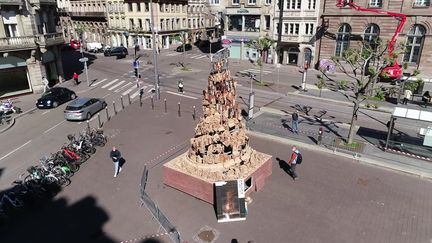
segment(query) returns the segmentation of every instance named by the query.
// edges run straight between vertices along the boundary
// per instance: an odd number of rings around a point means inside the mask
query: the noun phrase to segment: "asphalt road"
[[[28,166],[36,164],[41,157],[57,151],[66,141],[66,135],[82,131],[86,126],[85,122],[69,122],[64,120],[63,111],[66,105],[64,104],[57,108],[50,110],[37,110],[20,118],[12,129],[0,135],[0,170],[0,189],[9,187],[10,183],[23,173]],[[64,52],[65,77],[69,79],[74,71],[79,72],[81,83],[78,87],[69,82],[64,85],[76,91],[81,98],[85,96],[105,98],[112,114],[112,104],[114,100],[118,110],[120,106],[120,96],[127,103],[127,94],[133,102],[139,98],[132,67],[133,54],[124,59],[117,59],[113,57],[105,57],[101,54],[85,54],[89,59],[89,81],[91,86],[87,87],[82,64],[77,61],[82,55],[77,52]],[[263,79],[274,84],[266,88],[253,83],[252,89],[255,93],[255,109],[265,106],[288,112],[300,109],[307,112],[301,112],[302,116],[315,116],[343,123],[349,123],[351,119],[352,109],[349,104],[341,102],[330,102],[303,96],[297,95],[294,86],[300,84],[301,74],[295,69],[282,67],[279,72],[272,66],[265,66]],[[206,87],[210,63],[209,55],[195,49],[184,55],[171,50],[163,50],[159,56],[160,84],[162,90],[177,93],[177,81],[183,78],[185,91],[183,95],[195,99],[201,99],[202,90]],[[259,68],[247,62],[231,61],[230,66],[231,73],[238,82],[238,99],[242,109],[247,110],[248,99],[251,88],[249,78],[234,75],[240,71],[248,71],[259,72]],[[140,51],[142,81],[141,85],[145,90],[145,98],[151,95],[150,91],[153,87],[153,65],[148,63],[152,58],[152,53],[148,51]],[[383,129],[390,116],[389,114],[376,111],[362,110],[358,118],[358,124],[367,127],[377,127]],[[191,68],[190,72],[179,71],[176,64],[184,59],[187,66]],[[314,75],[309,75],[308,83],[316,83]],[[96,116],[91,119],[92,127],[97,125]],[[168,100],[167,103],[177,103],[177,100]],[[106,116],[103,111],[100,115],[104,120]]]

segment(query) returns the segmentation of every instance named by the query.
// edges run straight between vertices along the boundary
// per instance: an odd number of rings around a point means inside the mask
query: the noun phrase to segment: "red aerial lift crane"
[[[396,18],[399,22],[398,26],[395,31],[388,45],[387,49],[390,57],[393,57],[393,53],[396,40],[404,25],[406,21],[406,15],[401,13],[390,12],[377,9],[371,9],[363,8],[355,4],[349,0],[337,0],[336,6],[341,8],[347,6],[358,11],[369,12],[388,15]],[[399,65],[395,57],[393,65],[385,67],[381,72],[381,76],[387,76],[391,79],[398,79],[402,77],[403,71],[401,65]]]

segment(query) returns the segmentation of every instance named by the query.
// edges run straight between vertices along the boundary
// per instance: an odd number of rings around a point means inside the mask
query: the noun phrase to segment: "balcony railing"
[[[64,43],[64,39],[62,33],[49,33],[47,34],[35,36],[36,40],[36,41],[39,45],[48,46],[60,44],[62,44]]]
[[[102,11],[95,11],[93,12],[69,12],[70,16],[75,17],[106,17],[106,12]]]
[[[29,0],[30,4],[33,5],[48,4],[56,4],[56,0]],[[1,1],[3,0],[0,0]]]
[[[0,50],[4,50],[23,49],[29,49],[34,48],[36,47],[35,38],[32,36],[25,36],[23,37],[14,37],[0,38]]]
[[[0,0],[0,5],[22,5],[22,1],[20,0]]]

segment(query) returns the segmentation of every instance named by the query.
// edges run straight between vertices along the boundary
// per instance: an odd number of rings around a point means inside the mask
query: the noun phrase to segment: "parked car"
[[[76,98],[77,96],[75,92],[66,88],[62,87],[54,87],[42,94],[42,97],[37,100],[36,105],[37,108],[54,108],[63,103]]]
[[[183,49],[183,45],[177,47],[176,50],[178,52],[180,52],[192,50],[192,45],[190,44],[185,44]]]
[[[123,58],[127,56],[128,55],[128,51],[127,48],[123,47],[115,47],[113,48],[108,48],[104,51],[104,55],[107,56],[114,56],[123,57]]]
[[[103,52],[104,48],[103,50],[103,44],[101,43],[95,42],[91,42],[93,43],[87,43],[86,46],[86,51],[91,52],[97,53],[102,52]]]
[[[85,120],[85,119],[89,120],[94,114],[103,109],[107,106],[107,104],[104,99],[96,98],[79,98],[73,101],[74,102],[69,103],[64,112],[66,121],[67,120]]]
[[[70,41],[70,46],[74,49],[80,49],[81,45],[80,41],[73,39],[71,40]]]

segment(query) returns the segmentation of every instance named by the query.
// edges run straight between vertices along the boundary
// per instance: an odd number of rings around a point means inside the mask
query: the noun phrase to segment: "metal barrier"
[[[140,185],[141,202],[141,206],[145,205],[148,210],[150,211],[153,216],[153,218],[157,220],[161,227],[168,233],[171,240],[176,243],[181,243],[181,239],[180,234],[174,226],[161,211],[158,206],[150,197],[145,191],[146,185],[147,184],[148,172],[147,168],[145,165],[143,172]]]
[[[361,153],[362,153],[365,146],[364,142],[354,140],[352,144],[349,144],[341,138],[339,137],[335,137],[330,144],[326,144],[335,152],[340,152],[350,154],[354,156],[354,158],[357,158],[361,157]]]

